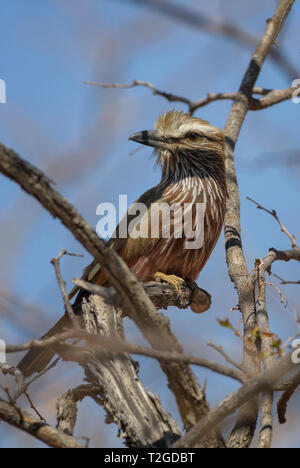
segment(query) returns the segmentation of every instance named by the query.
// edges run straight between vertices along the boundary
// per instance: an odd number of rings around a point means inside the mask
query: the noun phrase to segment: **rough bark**
[[[142,385],[138,376],[138,363],[133,360],[129,354],[125,353],[119,356],[113,355],[107,352],[105,358],[102,354],[98,358],[96,353],[84,367],[87,381],[98,388],[98,397],[107,414],[106,422],[115,422],[119,429],[119,433],[129,447],[168,447],[181,435],[180,427],[162,407],[159,398],[146,391]],[[122,321],[122,311],[117,307],[107,305],[101,297],[93,295],[87,300],[83,300],[82,308],[83,314],[82,318],[83,326],[89,333],[97,335],[124,337]]]

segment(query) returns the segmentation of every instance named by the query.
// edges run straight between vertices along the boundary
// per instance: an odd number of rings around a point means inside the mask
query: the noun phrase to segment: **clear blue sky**
[[[133,78],[150,81],[159,88],[197,99],[209,92],[233,91],[237,89],[252,51],[224,38],[217,38],[174,21],[124,0],[12,0],[1,7],[1,58],[0,77],[7,83],[7,104],[0,104],[0,140],[44,170],[57,182],[57,188],[73,202],[94,227],[97,223],[96,208],[101,201],[115,202],[120,194],[127,194],[130,202],[157,182],[160,173],[154,169],[150,150],[145,148],[132,155],[136,145],[127,139],[135,131],[153,127],[158,114],[174,106],[146,89],[111,90],[85,86],[83,80],[129,83]],[[299,209],[299,120],[300,106],[287,102],[262,112],[248,113],[236,150],[237,165],[241,192],[243,238],[249,269],[253,266],[255,258],[264,256],[270,247],[287,248],[289,243],[271,217],[257,210],[245,198],[250,196],[271,209],[275,209],[292,232],[300,238]],[[81,254],[83,250],[66,230],[10,181],[0,175],[0,225],[2,241],[0,245],[0,286],[25,304],[40,304],[45,314],[26,318],[17,307],[15,320],[0,311],[0,335],[10,342],[19,342],[42,333],[62,314],[62,303],[49,261],[62,247]],[[213,294],[213,307],[208,313],[197,317],[189,311],[168,311],[172,326],[187,351],[218,359],[204,344],[210,339],[240,358],[241,343],[232,333],[219,327],[215,318],[229,318],[238,326],[240,321],[239,313],[230,313],[230,308],[238,302],[227,274],[222,236],[213,256],[200,277],[199,284]],[[271,0],[247,2],[232,0],[203,2],[188,0],[184,4],[216,19],[224,18],[255,35],[260,36],[277,3]],[[271,329],[285,339],[294,334],[293,308],[300,309],[299,285],[283,289],[289,299],[289,306],[284,310],[274,289],[269,290]],[[115,426],[104,426],[104,416],[100,409],[89,427],[87,415],[93,406],[85,401],[80,412],[83,421],[77,429],[77,434],[91,436],[93,445],[119,445]],[[299,36],[300,7],[297,2],[279,42],[280,48],[300,72],[300,59]],[[157,365],[147,359],[140,359],[143,379],[153,392],[160,392],[165,406],[176,416],[173,398],[165,388],[166,382]],[[234,383],[196,368],[201,383],[208,376],[208,397],[212,406],[236,387]],[[257,85],[269,88],[284,88],[291,85],[285,74],[268,59]],[[196,113],[223,129],[230,107],[230,102],[216,102]],[[2,424],[0,428],[0,446],[27,446],[31,440]],[[90,258],[85,251],[85,259],[65,259],[62,271],[71,288],[71,277],[78,276]],[[299,442],[293,431],[299,415],[299,403],[291,415],[291,429],[281,428],[282,444],[297,446]],[[59,374],[59,391],[80,383],[82,376],[66,364],[64,378]],[[275,265],[274,272],[287,279],[300,280],[298,264]],[[52,383],[49,407],[44,409],[53,423],[56,386]],[[44,380],[32,391],[39,404],[43,404]],[[127,324],[130,339],[142,340],[132,324]],[[103,427],[98,436],[94,429]]]

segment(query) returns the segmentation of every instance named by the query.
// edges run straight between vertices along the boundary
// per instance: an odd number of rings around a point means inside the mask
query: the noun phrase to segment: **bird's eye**
[[[188,134],[188,137],[189,139],[194,141],[195,140],[200,136],[196,133],[194,132],[192,132]]]

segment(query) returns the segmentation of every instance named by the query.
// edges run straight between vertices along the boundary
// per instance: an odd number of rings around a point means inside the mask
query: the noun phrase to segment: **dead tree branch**
[[[257,264],[257,273],[255,289],[257,299],[256,300],[256,311],[260,342],[260,349],[265,370],[269,369],[274,365],[275,361],[273,354],[273,350],[272,346],[274,338],[269,327],[269,323],[266,296],[266,283],[265,276],[266,272],[263,261],[259,264]],[[271,446],[273,431],[273,393],[271,390],[262,394],[261,409],[261,420],[259,436],[258,448],[268,448]]]
[[[72,232],[75,237],[94,257],[101,265],[111,283],[122,298],[122,308],[125,314],[133,319],[153,348],[165,351],[170,350],[182,353],[182,347],[170,329],[169,322],[163,315],[157,313],[153,304],[137,280],[124,262],[96,233],[80,215],[73,206],[52,187],[48,179],[43,173],[21,158],[13,151],[0,144],[0,172],[16,182],[28,193],[38,200],[45,209],[55,217],[59,218],[66,227]],[[184,363],[160,361],[161,367],[168,377],[169,387],[174,394],[186,429],[190,429],[201,418],[208,412],[209,408],[204,393],[190,367]],[[218,435],[208,436],[207,446],[222,446],[222,442]]]
[[[109,352],[114,354],[127,353],[148,357],[160,360],[180,362],[194,365],[206,368],[215,372],[232,378],[243,383],[247,377],[239,366],[231,360],[227,361],[239,369],[237,370],[231,368],[200,357],[189,355],[185,353],[180,353],[168,351],[160,351],[126,341],[115,336],[92,336],[82,331],[74,331],[59,334],[54,337],[40,340],[32,340],[22,345],[7,345],[7,353],[17,353],[37,347],[45,347],[57,345],[63,345],[67,339],[76,339],[84,340],[88,347],[84,349],[88,354],[90,351],[90,345],[92,345],[94,350],[96,347],[98,355],[104,357]],[[64,360],[77,360],[76,346],[57,346],[58,352]],[[81,363],[85,361],[85,357],[81,356],[80,361]],[[64,350],[68,351],[66,356]],[[80,351],[84,350],[81,346]],[[73,350],[74,358],[72,355]]]
[[[237,290],[240,309],[243,317],[244,327],[244,354],[243,367],[248,374],[253,375],[259,373],[259,360],[254,358],[256,346],[251,339],[251,332],[257,325],[254,294],[252,280],[248,272],[241,239],[240,204],[240,198],[235,164],[234,151],[239,134],[250,105],[254,86],[264,63],[274,44],[284,22],[294,2],[293,0],[281,0],[273,17],[268,20],[265,32],[254,53],[243,79],[238,93],[228,117],[225,129],[225,162],[227,174],[227,183],[229,195],[225,219],[225,232],[226,254],[229,274]],[[258,412],[257,398],[255,398],[240,409],[236,425],[228,443],[228,447],[248,447],[252,440],[256,425]]]
[[[167,18],[173,18],[191,26],[211,34],[230,39],[240,45],[246,46],[252,49],[256,47],[259,42],[259,38],[255,37],[233,25],[227,22],[219,22],[206,16],[198,11],[192,10],[181,5],[176,4],[168,0],[130,0],[140,5],[144,5],[167,16]],[[277,65],[282,69],[289,79],[293,79],[299,74],[297,70],[286,58],[284,54],[279,49],[275,47],[269,50],[270,57],[274,62]]]
[[[272,216],[277,222],[280,226],[281,227],[281,231],[287,235],[291,242],[293,250],[294,248],[296,249],[298,248],[297,245],[295,236],[290,234],[290,233],[283,223],[281,221],[278,216],[276,211],[275,210],[271,210],[273,211],[267,209],[255,201],[248,197],[246,198],[257,206],[257,209],[264,211]]]
[[[97,399],[97,395],[99,391],[98,387],[91,385],[82,385],[74,389],[70,390],[60,396],[57,402],[57,429],[67,434],[72,436],[73,434],[77,418],[77,403],[82,401],[84,398],[89,397],[95,399],[98,403]]]
[[[70,321],[75,329],[79,329],[80,327],[77,317],[75,315],[68,296],[66,289],[66,285],[62,277],[60,267],[60,259],[65,255],[69,255],[73,256],[73,254],[69,254],[64,248],[59,254],[56,258],[52,258],[51,263],[53,264],[55,271],[57,279],[64,302],[65,308],[69,317]]]
[[[157,310],[162,309],[166,309],[171,306],[175,306],[181,309],[185,309],[190,306],[194,313],[202,313],[208,310],[211,305],[211,295],[199,287],[195,283],[193,291],[186,282],[181,285],[181,290],[180,295],[178,292],[170,283],[154,281],[156,282],[140,283],[155,306]],[[121,299],[113,288],[102,287],[85,281],[78,278],[73,279],[73,283],[92,294],[97,294],[104,298],[108,304],[121,306]]]
[[[94,342],[109,337],[112,345],[125,338],[122,321],[122,309],[107,305],[101,297],[93,295],[87,300],[83,299],[82,308],[82,323],[83,327],[89,335],[88,341],[91,353],[86,362],[79,363],[84,369],[87,381],[98,388],[96,397],[98,402],[104,409],[107,415],[106,422],[115,422],[119,430],[119,436],[123,438],[129,447],[153,447],[157,446],[166,447],[170,446],[181,434],[180,427],[162,407],[159,398],[146,391],[138,377],[138,365],[127,352],[119,350],[117,354],[108,352],[109,346],[100,347],[94,346]]]
[[[170,102],[180,102],[187,105],[189,113],[193,114],[196,110],[216,101],[225,100],[234,100],[238,97],[238,92],[208,93],[206,97],[197,101],[193,101],[183,96],[176,95],[169,92],[157,89],[152,83],[139,80],[133,80],[133,82],[128,84],[114,83],[104,83],[92,81],[84,81],[85,84],[106,88],[129,89],[140,86],[149,88],[153,93],[154,95],[158,95],[166,99]],[[256,87],[258,88],[253,88],[251,100],[249,102],[249,110],[254,111],[262,110],[287,100],[291,98],[295,88],[292,87],[280,90],[272,90]],[[252,96],[255,95],[262,95],[263,97],[259,99]]]
[[[274,276],[275,277],[280,280],[280,284],[283,285],[299,285],[300,283],[300,281],[289,281],[285,280],[277,275],[275,273]]]
[[[137,280],[124,262],[96,233],[79,214],[74,207],[53,188],[48,179],[43,173],[21,158],[13,151],[0,144],[0,172],[16,182],[28,193],[34,197],[55,217],[59,218],[66,227],[72,232],[75,237],[94,257],[101,265],[111,283],[122,298],[122,309],[129,317],[133,319],[153,348],[166,351],[170,350],[182,353],[182,347],[170,329],[169,322],[163,315],[158,314],[153,304]],[[185,427],[189,429],[210,410],[206,400],[205,395],[190,367],[184,363],[160,361],[161,367],[168,377],[169,387],[175,396]],[[207,445],[217,447],[223,444],[218,434],[208,435]]]
[[[279,422],[281,424],[285,424],[286,422],[286,415],[288,403],[299,386],[300,384],[300,373],[298,372],[293,378],[290,382],[287,383],[285,390],[279,399],[277,405],[277,410]]]
[[[0,398],[0,419],[13,426],[29,434],[30,434],[50,447],[55,448],[85,448],[77,442],[74,438],[44,423],[25,412],[20,409],[16,409],[8,402]]]
[[[227,416],[231,414],[237,409],[241,407],[262,392],[267,391],[275,387],[277,382],[291,371],[294,370],[299,370],[299,364],[297,367],[292,361],[290,354],[280,359],[273,367],[257,377],[253,378],[246,383],[237,391],[226,398],[214,409],[196,426],[174,444],[173,448],[192,448],[197,447],[197,443],[206,432],[210,430],[224,420]]]

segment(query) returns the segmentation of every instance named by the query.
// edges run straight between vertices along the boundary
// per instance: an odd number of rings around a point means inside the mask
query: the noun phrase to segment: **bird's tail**
[[[44,348],[35,348],[29,351],[17,366],[21,371],[25,377],[29,377],[35,372],[39,373],[47,366],[56,354],[55,350],[51,346]],[[70,328],[70,319],[65,315],[55,324],[53,328],[46,333],[41,339],[49,338],[63,332],[65,328]]]
[[[39,373],[47,366],[56,354],[55,345],[44,348],[35,348],[29,351],[17,366],[22,372],[25,377],[29,377],[35,372]],[[91,282],[97,274],[97,284],[101,285],[105,283],[106,279],[101,277],[101,266],[94,260],[85,270],[82,278]],[[64,329],[70,329],[72,328],[70,320],[66,313],[41,339],[50,338],[64,331]],[[77,294],[74,304],[72,306],[75,314],[78,315],[81,311],[81,305],[83,298],[90,294],[77,286],[75,286],[69,295],[69,301]]]

